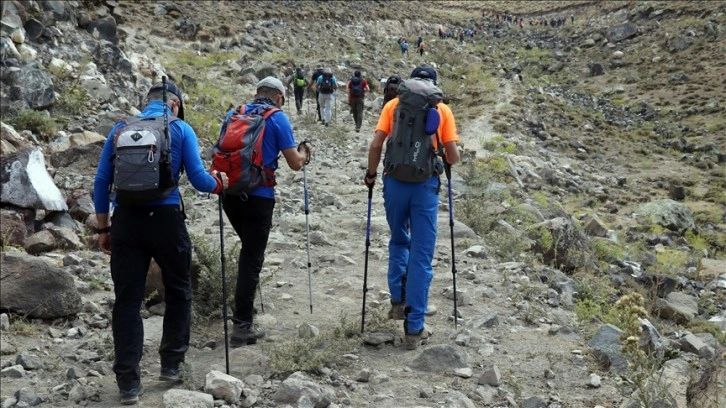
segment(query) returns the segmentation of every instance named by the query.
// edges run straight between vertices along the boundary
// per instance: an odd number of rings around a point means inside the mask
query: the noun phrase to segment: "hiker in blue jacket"
[[[257,343],[257,339],[265,337],[265,331],[253,323],[255,294],[264,261],[264,256],[271,228],[275,199],[274,185],[262,185],[245,196],[225,194],[223,202],[224,211],[241,241],[234,301],[233,324],[233,332],[230,338],[230,344],[234,347]],[[278,156],[282,155],[290,169],[297,171],[310,161],[310,144],[296,144],[289,119],[283,111],[279,110],[271,114],[265,121],[265,133],[262,142],[263,167],[274,170],[278,169]],[[281,108],[284,103],[285,88],[279,79],[272,77],[266,77],[257,84],[255,99],[245,106],[245,112],[249,112],[262,105],[266,105]],[[235,112],[231,110],[226,114],[225,121]]]
[[[180,381],[180,369],[189,346],[190,336],[192,296],[191,277],[192,246],[186,227],[179,189],[175,187],[166,198],[134,206],[120,205],[114,200],[113,216],[109,217],[110,207],[109,191],[114,178],[114,137],[125,124],[122,120],[113,127],[103,147],[94,183],[94,203],[98,228],[100,250],[112,256],[110,264],[115,297],[112,313],[112,328],[115,358],[113,365],[122,405],[136,404],[142,391],[140,364],[144,345],[143,326],[140,311],[144,298],[146,277],[152,257],[159,266],[165,287],[165,310],[162,335],[159,351],[161,362],[160,380],[172,382]],[[227,176],[223,173],[209,174],[205,169],[199,156],[197,135],[184,120],[182,94],[175,84],[167,82],[167,106],[163,102],[163,84],[156,84],[148,91],[146,108],[136,117],[162,117],[166,111],[169,120],[168,127],[171,140],[171,163],[173,176],[178,181],[183,167],[192,186],[202,192],[217,194],[227,186]]]

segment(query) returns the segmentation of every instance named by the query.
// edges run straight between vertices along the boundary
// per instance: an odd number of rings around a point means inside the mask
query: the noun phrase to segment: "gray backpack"
[[[165,134],[165,121],[163,116],[146,118],[136,117],[127,118],[114,136],[114,169],[113,182],[118,204],[126,206],[132,206],[166,198],[178,185],[172,174],[171,155],[171,140]],[[168,118],[168,123],[173,122],[177,118]]]
[[[413,182],[423,182],[438,173],[436,163],[437,159],[433,141],[433,135],[437,129],[440,118],[435,106],[443,100],[443,92],[429,80],[418,79],[414,78],[400,82],[398,89],[399,102],[394,112],[392,131],[386,141],[386,149],[383,162],[384,173],[400,181]]]

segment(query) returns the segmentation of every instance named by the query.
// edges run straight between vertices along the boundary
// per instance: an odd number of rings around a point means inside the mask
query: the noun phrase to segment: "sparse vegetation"
[[[32,110],[25,110],[20,112],[17,116],[9,118],[8,122],[19,132],[23,130],[28,130],[39,136],[41,140],[48,142],[58,130],[58,126],[54,120],[49,116],[47,112]]]
[[[201,324],[212,318],[220,318],[222,311],[223,283],[221,274],[222,268],[220,256],[220,247],[214,242],[209,242],[199,235],[190,234],[198,267],[198,276],[192,308],[192,317],[196,324]],[[234,290],[236,282],[239,244],[230,246],[228,242],[225,246],[225,281],[227,292],[227,306],[234,305]]]
[[[311,338],[304,338],[296,337],[282,343],[263,346],[264,351],[270,358],[270,364],[276,375],[282,378],[296,371],[303,371],[311,373],[319,373],[324,367],[331,367],[341,361],[342,354],[352,351],[360,342],[360,338],[354,335],[359,332],[359,321],[349,321],[346,316],[342,315],[338,326],[329,331],[321,331],[319,336]]]

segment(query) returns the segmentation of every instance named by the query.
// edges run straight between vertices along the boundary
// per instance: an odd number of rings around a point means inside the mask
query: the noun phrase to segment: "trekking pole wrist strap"
[[[111,229],[111,228],[109,225],[108,227],[100,228],[96,229],[96,233],[99,234],[103,234],[110,233]]]

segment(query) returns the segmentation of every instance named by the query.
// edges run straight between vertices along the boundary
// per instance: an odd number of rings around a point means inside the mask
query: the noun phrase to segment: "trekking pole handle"
[[[445,159],[444,162],[444,169],[446,176],[448,180],[451,180],[451,166]]]

